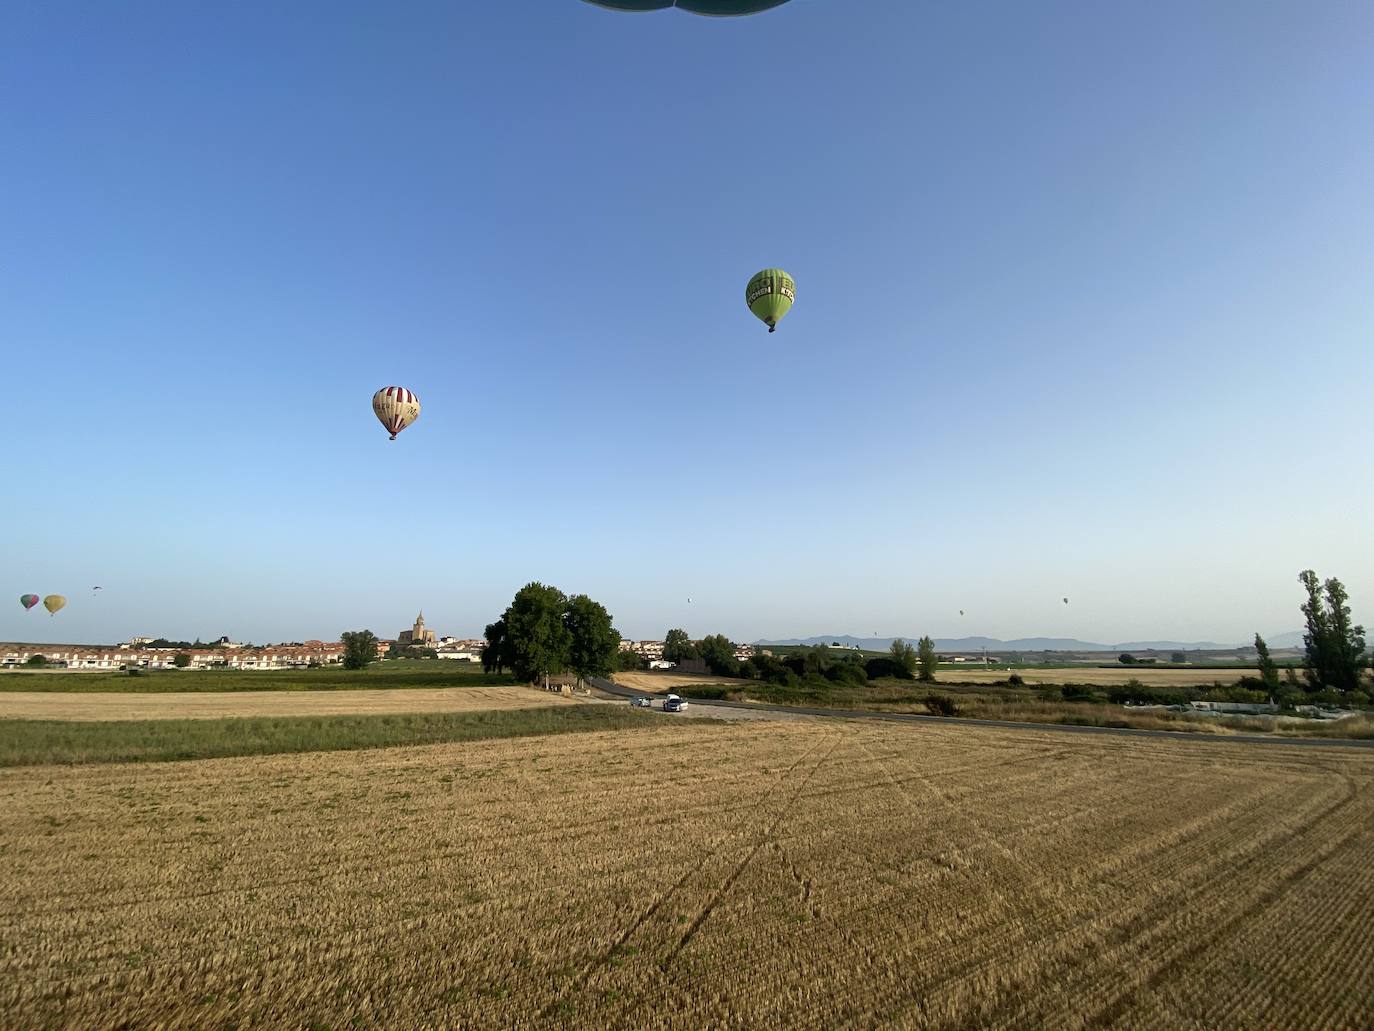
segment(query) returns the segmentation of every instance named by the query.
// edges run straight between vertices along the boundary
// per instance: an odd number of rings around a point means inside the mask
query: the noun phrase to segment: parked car
[[[631,706],[638,707],[650,708],[652,705],[652,699],[647,696],[638,696],[631,699]]]
[[[666,712],[675,712],[680,711],[688,707],[688,702],[679,696],[670,694],[664,701],[662,709]]]

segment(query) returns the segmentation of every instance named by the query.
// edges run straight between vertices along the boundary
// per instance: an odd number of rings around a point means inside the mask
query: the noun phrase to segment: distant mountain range
[[[1254,643],[1248,641],[1243,644],[1226,644],[1208,641],[1185,642],[1164,640],[1127,642],[1111,644],[1084,641],[1076,639],[1038,637],[1007,640],[984,637],[967,637],[954,639],[935,639],[936,649],[947,652],[1008,651],[1091,651],[1114,652],[1137,651],[1226,651],[1248,646]],[[848,635],[816,636],[803,639],[765,640],[753,642],[761,646],[804,646],[837,644],[872,651],[884,651],[890,648],[894,638],[860,638]],[[1303,635],[1300,630],[1273,635],[1265,640],[1272,649],[1301,648]],[[920,635],[914,635],[905,639],[915,642]]]

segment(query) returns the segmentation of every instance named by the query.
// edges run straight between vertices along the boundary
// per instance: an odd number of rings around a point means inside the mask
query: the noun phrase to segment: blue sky
[[[138,633],[268,640],[328,637],[357,626],[394,636],[422,606],[438,631],[474,635],[531,578],[604,600],[626,634],[656,638],[672,625],[744,639],[821,633],[1237,639],[1299,626],[1299,569],[1342,577],[1365,621],[1374,619],[1374,480],[1370,470],[1374,247],[1374,77],[1368,73],[1374,10],[1368,3],[938,4],[891,0],[801,0],[744,20],[613,13],[571,0],[483,4],[30,4],[10,8],[0,46],[0,337],[9,392],[4,579],[10,594],[64,592],[73,603],[55,619],[5,603],[0,639],[103,641]],[[771,337],[743,306],[744,282],[771,264],[797,277],[797,307]],[[369,412],[371,392],[394,382],[416,391],[424,414],[393,444]]]

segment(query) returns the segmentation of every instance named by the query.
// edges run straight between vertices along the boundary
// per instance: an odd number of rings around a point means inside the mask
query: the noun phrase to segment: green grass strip
[[[680,723],[619,707],[591,705],[466,713],[429,713],[393,715],[88,722],[37,720],[0,720],[0,767],[53,764],[166,761],[428,744],[619,729],[647,729]]]

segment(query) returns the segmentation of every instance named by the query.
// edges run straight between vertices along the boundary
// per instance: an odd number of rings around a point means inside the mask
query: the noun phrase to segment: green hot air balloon
[[[746,289],[746,301],[751,312],[768,326],[770,333],[774,331],[778,322],[788,313],[795,300],[795,283],[791,276],[781,269],[773,268],[760,271],[750,279]]]
[[[25,610],[29,610],[38,604],[40,599],[38,595],[34,594],[25,594],[20,596],[20,603]]]
[[[789,0],[588,0],[588,2],[613,10],[642,12],[675,8],[701,15],[732,16],[752,14],[780,6]]]

